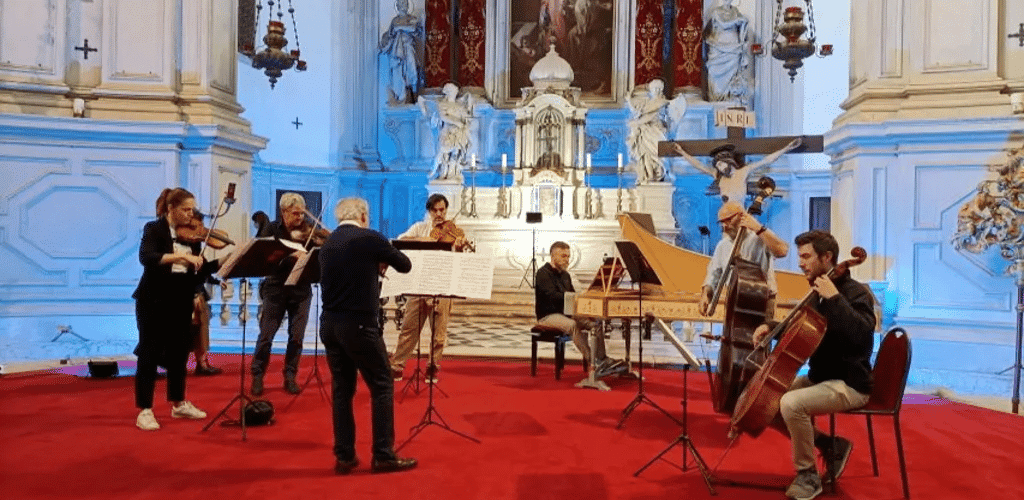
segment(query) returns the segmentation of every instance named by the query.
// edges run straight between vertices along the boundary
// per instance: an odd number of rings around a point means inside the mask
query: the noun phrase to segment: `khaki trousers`
[[[796,378],[790,388],[782,397],[780,401],[781,423],[778,418],[772,423],[772,427],[789,436],[791,441],[793,465],[798,472],[815,466],[815,449],[814,442],[816,434],[825,434],[815,429],[811,417],[817,415],[825,415],[863,407],[867,402],[870,396],[852,389],[841,380],[830,380],[815,384],[804,375]]]
[[[541,325],[553,327],[571,336],[575,346],[588,364],[591,360],[588,338],[588,332],[594,329],[594,322],[588,319],[574,319],[561,314],[554,313],[541,318],[537,323]],[[606,357],[605,346],[605,340],[603,335],[597,335],[595,339],[596,360],[602,360]]]
[[[410,297],[405,306],[402,327],[394,355],[391,361],[391,367],[395,370],[402,370],[406,361],[412,357],[420,340],[420,332],[424,326],[429,325],[432,333],[431,352],[434,365],[440,364],[447,337],[447,328],[452,306],[452,299],[448,298],[435,299],[427,297]]]

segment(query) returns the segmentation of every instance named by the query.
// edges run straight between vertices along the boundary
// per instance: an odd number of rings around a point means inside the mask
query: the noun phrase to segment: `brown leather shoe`
[[[357,457],[356,457],[349,461],[340,460],[336,460],[335,469],[335,475],[345,475],[349,474],[352,470],[358,467],[359,461]]]
[[[287,393],[295,395],[301,393],[301,388],[294,379],[289,378],[284,380],[284,388]]]
[[[417,460],[410,458],[405,458],[395,457],[394,459],[386,460],[380,460],[374,459],[371,463],[371,474],[397,472],[413,469],[417,466]]]

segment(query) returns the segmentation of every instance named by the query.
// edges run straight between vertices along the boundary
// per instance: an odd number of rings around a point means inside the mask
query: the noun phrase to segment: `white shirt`
[[[739,257],[760,265],[765,274],[767,285],[772,294],[777,293],[777,284],[774,269],[774,261],[761,238],[748,229],[740,247]],[[703,285],[714,289],[717,285],[727,264],[733,248],[732,238],[725,234],[716,246],[712,257],[708,265],[705,279]]]
[[[429,237],[431,232],[434,227],[433,221],[431,216],[428,213],[423,220],[415,223],[406,231],[399,235],[397,239],[420,237]]]

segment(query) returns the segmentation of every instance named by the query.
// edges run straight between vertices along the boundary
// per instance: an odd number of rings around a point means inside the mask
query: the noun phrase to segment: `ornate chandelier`
[[[792,83],[795,79],[798,70],[803,64],[803,60],[815,54],[816,48],[816,38],[813,8],[811,0],[804,0],[806,4],[807,24],[804,23],[805,16],[804,9],[798,6],[783,8],[782,4],[783,0],[776,0],[776,11],[771,53],[774,58],[783,61],[783,67],[787,69]],[[824,57],[832,54],[832,45],[822,45],[819,56]],[[763,51],[759,44],[752,47],[754,53],[760,55]],[[806,37],[802,36],[807,33]]]
[[[278,78],[282,76],[282,72],[295,66],[297,71],[305,71],[307,67],[306,62],[300,59],[300,49],[294,14],[295,10],[289,1],[289,12],[292,22],[295,35],[296,49],[289,52],[283,50],[288,43],[285,34],[286,30],[283,22],[282,1],[280,0],[276,3],[278,8],[276,13],[278,20],[268,20],[267,34],[263,38],[264,48],[253,55],[252,64],[254,68],[263,69],[270,82],[271,88],[274,88]],[[269,17],[275,15],[273,11],[275,4],[274,0],[268,0]],[[257,6],[257,23],[263,7],[262,1]]]

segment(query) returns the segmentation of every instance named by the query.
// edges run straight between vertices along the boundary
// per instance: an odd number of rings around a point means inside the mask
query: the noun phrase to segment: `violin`
[[[216,249],[222,249],[229,245],[236,244],[225,231],[218,229],[209,229],[204,226],[203,222],[204,214],[196,211],[188,225],[180,225],[175,228],[176,236],[179,241],[186,244],[201,243],[206,242],[207,246]]]
[[[322,246],[332,233],[324,228],[316,227],[315,225],[304,222],[300,228],[289,231],[289,237],[294,241],[302,243],[306,246]]]
[[[465,234],[464,230],[456,226],[453,220],[447,220],[440,224],[433,227],[429,236],[439,242],[453,244],[460,239],[465,239]],[[475,246],[467,240],[459,250],[473,252],[475,252]]]

